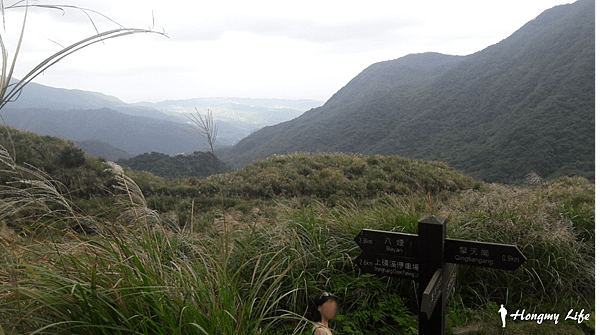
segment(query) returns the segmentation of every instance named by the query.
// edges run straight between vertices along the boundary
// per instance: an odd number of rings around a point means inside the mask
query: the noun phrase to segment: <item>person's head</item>
[[[339,303],[339,299],[331,294],[326,292],[322,292],[317,294],[313,300],[313,311],[311,314],[311,321],[318,322],[322,321],[323,318],[330,320],[334,318],[337,312],[338,305]]]

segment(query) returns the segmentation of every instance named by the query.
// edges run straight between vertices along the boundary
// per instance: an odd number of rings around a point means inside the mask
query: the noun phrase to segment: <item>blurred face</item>
[[[336,314],[337,310],[337,304],[336,302],[332,300],[327,300],[323,305],[319,307],[319,311],[321,312],[322,317],[326,319],[326,320],[330,320],[333,319]]]

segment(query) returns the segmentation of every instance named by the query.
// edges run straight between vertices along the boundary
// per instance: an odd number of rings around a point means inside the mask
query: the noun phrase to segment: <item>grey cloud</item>
[[[401,14],[392,14],[341,22],[325,22],[307,18],[280,18],[268,16],[240,15],[222,15],[212,16],[201,10],[197,10],[197,14],[184,13],[180,19],[174,21],[168,11],[158,8],[155,12],[155,30],[167,32],[171,42],[219,41],[226,32],[245,32],[254,33],[260,36],[278,36],[306,42],[321,44],[325,49],[340,52],[364,51],[388,47],[408,37],[401,34],[404,28],[422,25],[422,21],[414,17]],[[152,24],[152,16],[151,7],[141,8],[132,15],[128,15],[119,10],[115,10],[114,5],[106,1],[90,0],[85,7],[93,9],[124,25],[144,28]],[[35,10],[46,15],[57,22],[73,24],[83,31],[93,33],[93,26],[86,15],[81,11],[74,9],[67,10],[64,14],[60,11],[44,9]],[[116,26],[100,15],[89,13],[100,30],[112,29]]]
[[[329,42],[333,41],[375,38],[391,34],[411,24],[400,18],[392,17],[378,18],[364,19],[354,22],[332,23],[324,23],[311,20],[294,20],[271,18],[242,18],[237,22],[233,22],[233,27],[243,31],[251,31],[262,35],[283,36],[305,41],[314,42]]]
[[[333,23],[320,22],[308,19],[293,19],[266,17],[244,16],[228,16],[215,20],[207,20],[193,25],[188,23],[172,29],[166,28],[168,33],[174,40],[183,41],[210,41],[220,39],[226,31],[250,32],[263,36],[279,36],[297,40],[315,43],[338,44],[353,44],[357,43],[366,47],[382,46],[397,42],[403,28],[421,25],[420,21],[412,17],[396,16],[376,17],[349,22]]]

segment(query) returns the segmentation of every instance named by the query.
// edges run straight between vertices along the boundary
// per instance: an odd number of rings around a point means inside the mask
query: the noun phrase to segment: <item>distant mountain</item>
[[[311,100],[259,99],[235,98],[204,98],[184,100],[175,100],[156,103],[144,102],[136,104],[128,104],[115,97],[96,92],[92,92],[74,89],[55,88],[35,83],[30,83],[24,88],[22,93],[17,100],[8,104],[4,110],[31,110],[25,114],[31,115],[31,111],[37,109],[47,109],[57,111],[80,110],[99,110],[105,108],[127,115],[149,117],[161,120],[184,124],[190,121],[182,115],[194,111],[195,106],[204,115],[209,107],[213,110],[215,122],[219,129],[216,146],[229,146],[236,143],[253,132],[267,125],[272,125],[295,118],[303,112],[312,107],[322,105],[323,102]],[[52,135],[61,136],[65,133],[69,133],[69,129],[56,130],[45,127],[44,133]],[[125,147],[120,143],[116,147],[121,149]],[[25,130],[35,131],[32,127]],[[200,149],[196,146],[194,150]]]
[[[197,99],[177,100],[169,100],[156,103],[144,102],[137,103],[135,105],[156,109],[167,114],[176,116],[180,116],[184,113],[195,112],[196,107],[203,116],[209,108],[211,109],[215,122],[226,122],[239,128],[251,131],[256,130],[265,126],[274,125],[297,117],[309,109],[323,105],[323,101],[304,99],[298,100],[276,99],[227,98],[195,98]]]
[[[39,108],[57,110],[79,109],[77,110],[108,108],[121,113],[134,116],[143,116],[178,122],[183,122],[179,119],[152,108],[142,106],[138,106],[126,103],[115,97],[96,92],[92,92],[74,89],[68,89],[56,88],[35,83],[29,83],[24,88],[21,94],[17,100],[7,105],[10,109],[24,109]]]
[[[504,40],[472,55],[460,57],[433,53],[417,54],[371,65],[330,98],[322,107],[311,109],[296,119],[262,129],[250,135],[231,148],[219,150],[216,154],[235,168],[272,155],[299,152],[339,152],[394,155],[417,159],[442,161],[477,178],[487,181],[508,182],[523,178],[532,170],[544,178],[562,175],[581,175],[594,179],[595,77],[595,5],[593,0],[581,0],[573,4],[558,6],[546,11]]]
[[[118,148],[109,144],[109,143],[97,140],[84,140],[82,141],[76,141],[74,142],[76,146],[84,150],[88,156],[93,157],[101,157],[109,161],[115,162],[120,159],[129,159],[135,156],[126,151]]]

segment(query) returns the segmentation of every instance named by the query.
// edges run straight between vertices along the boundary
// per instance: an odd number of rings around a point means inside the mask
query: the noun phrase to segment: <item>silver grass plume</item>
[[[116,191],[114,194],[117,200],[118,205],[122,207],[123,211],[117,220],[121,221],[128,222],[130,227],[135,225],[135,223],[141,224],[143,222],[147,227],[153,224],[158,224],[160,220],[158,212],[149,208],[142,192],[138,185],[128,176],[124,172],[121,166],[113,162],[106,162],[111,167],[105,170],[113,174],[113,177],[117,184],[113,186]]]

